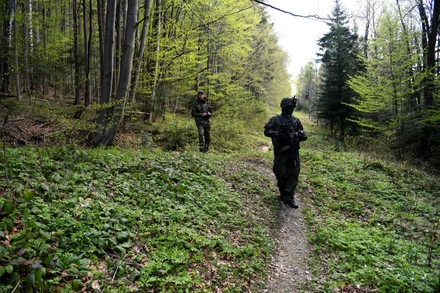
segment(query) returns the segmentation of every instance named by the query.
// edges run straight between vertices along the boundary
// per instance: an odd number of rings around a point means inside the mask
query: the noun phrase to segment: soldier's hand
[[[303,141],[307,140],[307,135],[304,130],[300,130],[298,133],[298,137],[299,141]]]

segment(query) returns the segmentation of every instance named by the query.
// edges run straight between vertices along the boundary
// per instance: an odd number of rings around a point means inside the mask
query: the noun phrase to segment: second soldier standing
[[[202,153],[208,151],[210,144],[210,125],[212,113],[209,103],[206,99],[206,94],[202,91],[198,91],[197,96],[192,106],[192,115],[195,119],[196,124],[198,132],[199,142],[199,148]]]

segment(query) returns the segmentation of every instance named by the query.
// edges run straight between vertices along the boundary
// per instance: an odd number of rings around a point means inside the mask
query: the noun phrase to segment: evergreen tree
[[[357,34],[351,32],[348,26],[348,21],[339,0],[335,0],[335,5],[332,12],[331,20],[328,24],[331,30],[318,41],[321,53],[317,54],[321,57],[322,67],[321,83],[318,104],[318,118],[326,119],[330,124],[333,136],[339,131],[339,138],[343,141],[347,127],[350,123],[348,119],[352,119],[355,114],[355,110],[348,105],[353,101],[355,94],[348,86],[346,82],[360,69],[360,62],[357,57],[359,53],[358,38]]]

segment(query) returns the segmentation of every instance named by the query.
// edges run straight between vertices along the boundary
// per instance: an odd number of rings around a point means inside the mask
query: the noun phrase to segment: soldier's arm
[[[298,139],[301,143],[301,141],[306,141],[308,137],[307,136],[306,132],[305,132],[301,122],[302,121],[298,120]]]
[[[199,110],[195,101],[193,104],[191,113],[193,117],[202,117],[202,114]]]
[[[268,137],[274,137],[278,136],[278,131],[276,130],[276,126],[274,122],[273,118],[271,118],[268,123],[267,122],[264,128],[264,135]]]

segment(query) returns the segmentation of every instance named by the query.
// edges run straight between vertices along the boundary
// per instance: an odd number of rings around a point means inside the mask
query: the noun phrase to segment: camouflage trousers
[[[287,200],[291,199],[293,200],[296,187],[297,187],[300,170],[300,162],[294,158],[292,154],[285,154],[281,155],[275,155],[273,170],[277,180],[277,184],[280,194],[280,200]]]
[[[210,122],[208,121],[196,121],[197,129],[198,129],[199,145],[200,151],[206,151],[209,149],[210,141]]]

